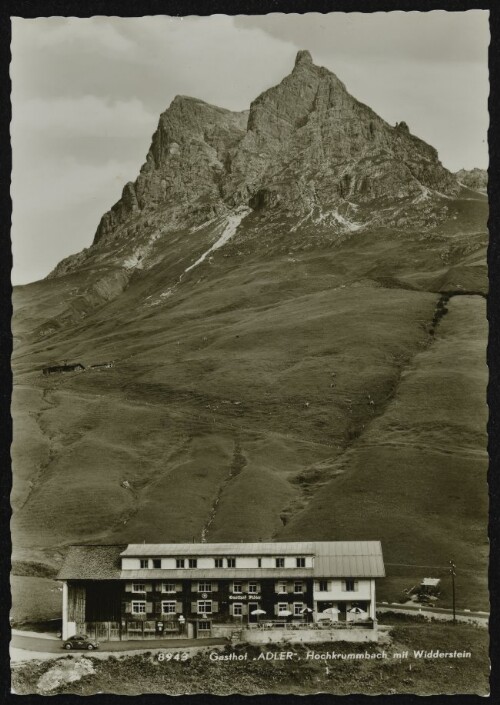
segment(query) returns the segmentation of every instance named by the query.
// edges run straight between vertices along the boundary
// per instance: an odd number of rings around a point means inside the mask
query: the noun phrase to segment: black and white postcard
[[[394,694],[489,693],[487,317],[489,14],[486,10],[428,12],[376,12],[186,16],[12,18],[12,79],[13,427],[11,670],[13,692],[19,694]]]

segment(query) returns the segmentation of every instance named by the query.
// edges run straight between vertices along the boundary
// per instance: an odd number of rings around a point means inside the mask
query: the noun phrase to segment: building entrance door
[[[259,603],[252,602],[248,603],[248,619],[249,623],[254,623],[258,622],[258,615],[254,614],[252,614],[253,611],[258,609],[259,605],[257,604]]]

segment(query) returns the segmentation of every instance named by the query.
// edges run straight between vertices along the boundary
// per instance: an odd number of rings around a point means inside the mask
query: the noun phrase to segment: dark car
[[[75,635],[64,641],[63,646],[66,650],[76,649],[93,650],[99,648],[99,645],[97,641],[91,639],[86,635]]]

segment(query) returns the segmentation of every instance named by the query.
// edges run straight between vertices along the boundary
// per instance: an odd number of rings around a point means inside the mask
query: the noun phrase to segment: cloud
[[[30,258],[30,277],[37,268],[30,245],[42,236],[47,246],[38,260],[38,278],[46,274],[69,251],[77,251],[90,243],[99,218],[117,199],[125,182],[135,178],[145,156],[160,113],[166,109],[176,94],[187,94],[233,110],[247,109],[251,101],[291,71],[297,48],[309,48],[315,61],[335,72],[355,97],[371,106],[390,123],[405,119],[414,133],[436,146],[445,165],[452,169],[487,165],[486,143],[488,79],[487,73],[488,15],[485,11],[447,12],[424,13],[319,13],[256,16],[162,17],[121,18],[115,17],[13,19],[12,62],[11,66],[13,113],[12,136],[14,168],[14,246]],[[20,256],[15,263],[15,275],[26,281],[28,267]]]
[[[14,154],[11,193],[13,202],[12,226],[13,260],[12,280],[16,285],[42,278],[62,259],[80,249],[90,245],[101,216],[120,196],[124,183],[136,177],[139,166],[137,162],[111,160],[99,165],[83,164],[71,157],[35,164],[31,163],[25,154]]]
[[[136,98],[148,109],[157,113],[165,109],[177,93],[194,95],[210,102],[224,102],[223,108],[244,109],[257,94],[283,77],[293,66],[295,48],[290,42],[273,38],[258,28],[237,29],[231,17],[220,15],[206,18],[192,17],[182,19],[162,17],[126,18],[105,18],[109,25],[111,34],[120,48],[115,50],[112,42],[107,50],[102,27],[89,19],[72,18],[55,30],[48,29],[46,20],[39,26],[37,20],[17,20],[13,26],[12,61],[11,71],[15,99],[62,97],[77,97],[88,94],[114,101]],[[61,41],[66,32],[71,39],[66,42]]]
[[[112,54],[122,57],[134,49],[134,43],[118,31],[108,17],[94,17],[86,19],[76,18],[50,17],[52,18],[38,18],[34,20],[22,18],[13,18],[13,28],[14,40],[26,37],[35,50],[47,51],[51,50],[67,54],[69,49],[72,53],[101,51],[107,55]]]
[[[13,132],[16,137],[28,132],[55,133],[59,136],[69,134],[76,138],[85,135],[124,137],[135,137],[138,133],[145,134],[152,133],[158,121],[158,115],[148,111],[138,99],[109,101],[90,94],[75,98],[58,97],[47,99],[38,97],[16,102],[13,107]]]
[[[262,16],[237,16],[234,23],[241,28],[258,28],[269,35],[284,41],[293,42],[297,48],[307,48],[323,55],[351,57],[355,60],[364,59],[391,58],[399,62],[412,60],[420,63],[431,62],[486,62],[489,37],[488,12],[483,10],[470,10],[466,12],[451,12],[443,10],[435,10],[430,12],[404,11],[362,13],[358,12],[321,14],[317,13],[295,14],[272,13]]]

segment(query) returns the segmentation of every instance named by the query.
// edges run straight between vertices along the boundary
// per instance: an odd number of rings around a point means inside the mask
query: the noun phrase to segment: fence
[[[245,629],[254,629],[267,631],[279,629],[282,630],[333,630],[347,630],[356,628],[369,629],[375,629],[376,623],[372,620],[337,621],[324,620],[314,623],[277,621],[275,620],[268,620],[257,623],[250,623],[245,625]]]

